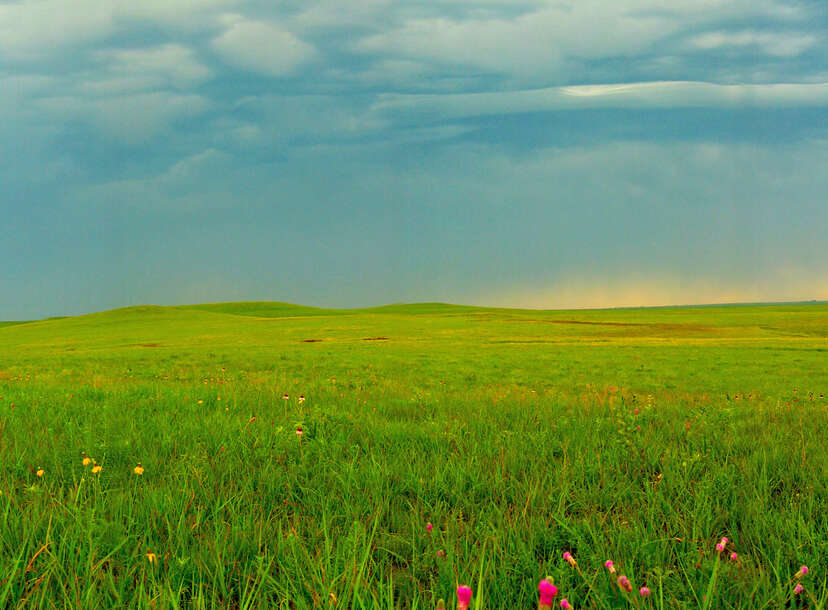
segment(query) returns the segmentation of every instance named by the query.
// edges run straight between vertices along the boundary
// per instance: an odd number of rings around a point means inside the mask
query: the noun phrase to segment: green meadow
[[[136,307],[71,318],[0,324],[0,608],[435,608],[440,597],[453,609],[458,584],[473,588],[472,608],[537,608],[539,581],[548,575],[574,608],[826,608],[828,597],[828,304],[559,311],[533,311],[426,304],[330,311],[277,303],[240,303],[174,307]],[[621,573],[631,579],[632,594],[615,583]],[[729,539],[721,553],[714,548],[723,536]],[[570,551],[577,567],[562,559]],[[617,576],[604,568],[612,559]]]

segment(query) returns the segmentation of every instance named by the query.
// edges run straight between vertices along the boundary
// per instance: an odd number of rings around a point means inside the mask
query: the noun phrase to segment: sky
[[[0,0],[0,320],[79,314],[132,305],[267,299],[338,308],[427,301],[538,308],[594,307],[828,299],[828,10],[823,0],[287,0],[281,2],[228,0]]]

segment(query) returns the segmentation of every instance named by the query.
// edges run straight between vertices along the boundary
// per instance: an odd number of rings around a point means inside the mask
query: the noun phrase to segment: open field
[[[136,307],[86,316],[0,326],[0,607],[130,607],[323,608],[386,607],[434,608],[437,598],[452,600],[458,582],[474,588],[473,608],[534,608],[539,580],[548,574],[575,608],[728,608],[826,607],[828,596],[828,304],[538,312],[429,304],[332,311],[267,302],[178,307]],[[602,565],[608,558],[638,587],[649,586],[650,598],[621,592]],[[802,564],[810,566],[801,595],[793,597],[794,576]],[[82,451],[103,468],[95,474],[81,462]],[[718,557],[713,545],[728,536],[727,552]],[[561,559],[565,550],[574,554],[578,571]]]

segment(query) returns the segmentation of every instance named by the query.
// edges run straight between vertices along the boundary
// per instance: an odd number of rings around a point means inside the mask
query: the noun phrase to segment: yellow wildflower
[[[99,474],[102,469],[103,468],[99,465],[95,464],[92,468],[91,470],[92,474]]]
[[[84,453],[82,453],[83,458],[82,461],[82,465],[85,467],[92,463],[92,459],[87,456],[84,451]]]
[[[134,469],[134,473],[137,475],[141,475],[144,473],[144,469],[141,464],[140,461],[139,463]]]
[[[45,473],[45,470],[40,467],[39,467],[35,474],[39,477],[43,477]]]
[[[146,556],[150,564],[157,564],[157,557],[154,553],[150,552],[147,552]]]

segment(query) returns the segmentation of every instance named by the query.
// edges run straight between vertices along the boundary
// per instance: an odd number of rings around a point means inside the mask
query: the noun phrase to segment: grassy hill
[[[646,607],[793,607],[793,576],[803,562],[813,569],[802,581],[809,607],[826,607],[828,427],[820,426],[828,408],[828,304],[559,311],[510,310],[431,303],[332,311],[282,303],[226,303],[175,307],[146,306],[0,327],[0,543],[8,559],[0,568],[0,605],[110,607],[281,607],[318,608],[335,598],[339,607],[431,608],[465,581],[485,608],[536,608],[537,581],[549,574],[575,607],[623,608],[643,605],[619,590],[602,566],[610,558],[634,583],[659,592]],[[723,535],[740,559],[726,562],[713,549]],[[82,451],[103,468],[94,474],[80,461]],[[560,559],[564,550],[576,555],[581,573]]]

